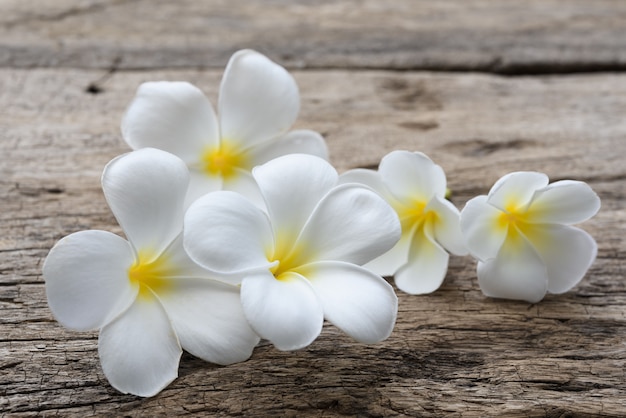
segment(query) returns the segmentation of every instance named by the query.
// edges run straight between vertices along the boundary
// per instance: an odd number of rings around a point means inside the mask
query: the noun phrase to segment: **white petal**
[[[294,79],[284,68],[273,62],[263,55],[251,50],[242,50],[235,53],[231,58],[226,68],[220,88],[219,105],[219,113],[221,132],[222,137],[236,144],[238,148],[246,148],[286,133],[296,120],[299,111],[300,101],[298,89]]]
[[[582,222],[590,218],[596,214],[600,208],[600,200],[596,193],[584,182],[566,180],[553,183],[536,192],[527,214],[528,219],[535,223],[550,223],[573,224]]]
[[[508,210],[512,207],[519,210],[525,209],[530,202],[536,190],[543,188],[548,184],[548,178],[545,174],[536,172],[513,172],[504,176],[497,181],[491,189],[488,195],[488,203],[502,210]]]
[[[466,246],[470,253],[476,258],[483,261],[496,257],[499,250],[506,237],[508,228],[508,224],[503,224],[498,220],[502,214],[501,211],[487,203],[487,196],[482,195],[474,198],[467,202],[460,215],[460,225]]]
[[[394,275],[396,286],[401,290],[410,294],[424,294],[431,293],[438,289],[443,282],[447,272],[449,254],[435,242],[432,237],[432,232],[425,228],[419,228],[414,235],[409,254],[407,263],[400,268]]]
[[[204,196],[194,202],[190,207],[185,215],[184,226],[183,245],[192,260],[204,267],[217,272],[233,274],[251,270],[261,270],[270,268],[271,264],[267,259],[268,255],[273,253],[273,237],[271,227],[267,216],[244,197],[234,192],[226,191],[218,191]]]
[[[185,207],[187,208],[196,200],[206,194],[215,191],[222,190],[223,180],[221,176],[217,175],[209,175],[207,172],[194,169],[190,169],[190,179],[189,186],[185,200]]]
[[[422,201],[427,202],[434,196],[444,197],[446,189],[446,181],[445,174],[442,168],[431,160],[425,154],[417,152],[401,151],[393,151],[382,158],[379,168],[379,172],[385,185],[392,194],[399,200],[405,202]]]
[[[433,224],[434,237],[438,243],[444,247],[448,251],[456,255],[466,255],[468,251],[464,244],[464,241],[460,226],[460,214],[458,209],[449,201],[439,197],[434,197],[429,203],[425,209],[426,211],[431,210],[435,212],[437,216]]]
[[[172,154],[152,148],[146,148],[117,157],[107,164],[102,175],[102,185],[105,197],[115,216],[130,242],[137,251],[149,251],[156,256],[166,248],[181,231],[184,211],[184,202],[189,180],[189,172],[182,160]]]
[[[294,350],[305,347],[314,341],[320,333],[323,325],[323,312],[321,304],[309,282],[300,275],[293,273],[284,273],[278,281],[270,272],[247,277],[243,280],[241,288],[241,300],[246,317],[255,331],[262,337],[270,341],[280,350]]]
[[[382,197],[392,206],[396,206],[400,204],[395,197],[390,193],[383,181],[379,172],[367,169],[353,169],[342,173],[339,177],[339,184],[355,183],[365,185],[377,192]]]
[[[301,271],[310,281],[322,304],[325,318],[353,338],[362,343],[375,343],[386,339],[391,333],[395,323],[397,312],[397,298],[392,287],[379,276],[362,267],[347,263],[339,262],[319,262],[308,265]]]
[[[222,279],[222,276],[218,276],[192,261],[183,247],[183,234],[181,233],[161,255],[162,259],[166,261],[165,265],[171,267],[159,269],[159,273],[162,278],[168,278],[176,280],[182,278],[206,278],[218,280]],[[225,275],[223,281],[230,283]]]
[[[278,158],[255,168],[252,172],[264,198],[277,237],[283,245],[292,246],[312,212],[323,196],[327,194],[336,183],[338,176],[334,168],[326,161],[317,157],[300,154],[293,154]]]
[[[179,360],[182,352],[175,333],[163,308],[153,294],[145,289],[125,313],[103,328],[100,333],[98,349],[103,371],[112,386],[122,392],[146,397],[155,395],[163,389],[177,377]]]
[[[65,327],[77,330],[89,330],[98,329],[109,322],[129,306],[137,295],[138,287],[131,286],[128,276],[128,269],[134,262],[133,252],[128,242],[120,237],[109,232],[92,230],[74,233],[62,239],[52,248],[43,265],[43,275],[46,285],[46,290],[49,307],[57,320]]]
[[[192,354],[209,362],[226,365],[246,360],[251,356],[253,349],[259,341],[258,337],[250,327],[243,313],[238,287],[221,283],[207,279],[182,279],[176,281],[174,287],[158,295],[172,321],[173,325],[182,347]]]
[[[309,130],[294,130],[284,135],[261,144],[248,151],[253,159],[252,164],[254,166],[262,164],[280,156],[297,153],[302,154],[313,155],[328,160],[328,148],[323,138],[319,133]]]
[[[133,149],[149,147],[158,148],[172,153],[180,157],[188,164],[197,162],[206,148],[217,145],[219,141],[219,129],[216,116],[210,102],[198,88],[186,82],[171,82],[161,81],[144,83],[138,88],[136,96],[126,112],[122,124],[122,133],[124,138]]]
[[[548,292],[559,294],[567,292],[582,279],[597,256],[597,244],[589,234],[580,229],[568,226],[543,224],[545,225],[528,225],[524,230],[526,236],[537,250],[547,267],[549,280],[548,285]]]
[[[264,200],[258,185],[250,172],[240,169],[235,169],[237,174],[231,177],[225,178],[223,182],[223,190],[228,190],[236,192],[242,195],[252,202],[256,206],[266,211],[266,208]]]
[[[548,285],[548,277],[546,267],[531,245],[516,232],[508,236],[496,258],[478,263],[478,281],[481,289],[485,295],[492,297],[527,301],[531,303],[539,302],[545,296]]]
[[[355,184],[346,184],[335,187],[324,197],[316,208],[305,226],[296,246],[302,252],[294,258],[303,264],[314,261],[344,261],[360,265],[364,264],[383,254],[394,246],[401,236],[401,226],[395,211],[377,194],[368,188]]]
[[[368,269],[382,276],[391,276],[403,265],[407,262],[409,249],[413,234],[416,225],[411,225],[411,230],[403,230],[399,241],[387,252],[364,265]],[[389,203],[393,207],[400,207],[401,203],[390,193],[385,185],[379,172],[367,169],[352,169],[340,175],[339,180],[339,184],[348,184],[353,183],[365,185],[373,190]]]
[[[394,246],[394,247],[382,255],[365,264],[364,267],[382,276],[390,276],[395,274],[397,270],[407,262],[409,255],[409,249],[412,241],[415,227],[408,231],[403,231],[400,239]]]

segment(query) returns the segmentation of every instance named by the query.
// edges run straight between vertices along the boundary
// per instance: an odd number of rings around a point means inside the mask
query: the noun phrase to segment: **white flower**
[[[400,225],[394,211],[374,192],[359,185],[337,185],[338,174],[325,160],[312,156],[296,154],[280,157],[254,169],[252,173],[263,195],[268,212],[264,212],[238,193],[220,191],[204,196],[191,205],[185,216],[184,245],[191,258],[208,269],[230,275],[234,283],[241,283],[241,298],[245,315],[256,332],[282,350],[292,350],[307,346],[320,334],[324,318],[360,342],[370,343],[380,341],[391,335],[397,312],[397,299],[392,287],[379,276],[360,266],[391,248],[400,236]]]
[[[121,392],[144,396],[153,396],[176,378],[181,347],[198,357],[221,365],[246,360],[259,339],[246,322],[240,305],[238,288],[209,279],[211,275],[188,258],[182,248],[183,201],[189,180],[188,169],[179,158],[157,149],[143,149],[116,158],[107,165],[102,176],[102,185],[106,199],[129,241],[108,232],[95,230],[78,232],[61,239],[51,250],[43,266],[43,270],[49,306],[56,319],[65,327],[76,330],[100,330],[98,349],[103,371],[112,385]]]
[[[340,177],[342,183],[355,182],[365,184],[380,194],[396,210],[402,226],[402,237],[393,249],[365,266],[382,275],[394,275],[395,283],[400,290],[412,294],[423,294],[433,292],[441,286],[447,271],[449,256],[448,252],[458,255],[467,254],[459,224],[459,211],[453,204],[445,199],[446,187],[446,179],[443,169],[422,153],[405,151],[394,151],[382,158],[378,171],[358,169],[348,171]]]
[[[232,56],[225,70],[220,88],[217,116],[208,100],[199,89],[186,82],[147,82],[140,86],[123,119],[122,126],[123,137],[133,149],[152,147],[170,152],[184,160],[190,169],[191,179],[187,200],[188,204],[205,193],[218,190],[231,190],[239,192],[250,198],[261,200],[258,190],[250,172],[253,167],[278,156],[293,153],[305,153],[327,158],[327,148],[323,139],[318,133],[307,130],[287,131],[295,122],[300,106],[299,91],[294,79],[286,70],[263,55],[251,50],[240,50]]]
[[[487,195],[479,196],[469,201],[461,213],[461,226],[469,251],[478,261],[478,281],[483,294],[492,297],[523,300],[533,303],[540,301],[547,292],[557,294],[567,292],[580,281],[596,257],[597,245],[591,236],[583,230],[569,226],[586,220],[596,214],[600,207],[600,200],[586,183],[575,181],[559,181],[548,185],[548,178],[545,174],[534,172],[515,172],[507,175],[498,180]]]

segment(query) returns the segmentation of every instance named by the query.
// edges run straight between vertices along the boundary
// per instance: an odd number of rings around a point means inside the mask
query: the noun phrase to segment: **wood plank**
[[[0,3],[0,67],[26,68],[49,67],[145,69],[154,68],[222,68],[232,53],[240,48],[254,48],[292,68],[355,68],[412,70],[465,70],[516,74],[622,70],[626,67],[626,3],[619,0],[527,0],[521,1],[465,0],[460,5],[457,1],[399,0],[381,2],[377,0],[308,1],[268,0],[260,2],[245,0],[176,1],[160,0],[64,0],[55,1],[6,0]]]
[[[295,71],[304,103],[298,125],[323,132],[328,141],[332,160],[340,171],[359,166],[375,166],[382,156],[393,149],[423,150],[445,168],[457,207],[476,194],[484,194],[498,177],[513,170],[541,170],[555,179],[570,178],[588,181],[604,202],[601,212],[584,226],[598,241],[600,255],[585,279],[566,295],[550,296],[537,305],[484,298],[476,283],[474,263],[468,258],[453,257],[444,286],[432,295],[418,297],[399,293],[400,309],[396,328],[389,340],[373,346],[358,345],[328,324],[317,341],[303,351],[283,353],[263,341],[249,361],[221,368],[184,355],[179,378],[159,395],[147,400],[117,393],[108,384],[98,365],[96,333],[68,332],[54,321],[47,307],[40,269],[48,250],[60,237],[85,228],[121,232],[105,203],[98,183],[105,162],[128,149],[119,136],[119,121],[138,84],[147,80],[188,80],[202,88],[215,104],[221,71],[118,71],[102,84],[100,94],[87,93],[86,88],[103,74],[96,70],[4,70],[0,70],[0,188],[0,411],[16,418],[46,415],[79,416],[108,415],[141,416],[170,416],[178,414],[265,416],[535,416],[596,415],[622,417],[626,410],[626,284],[624,280],[626,172],[623,159],[626,154],[626,76],[605,74],[558,77],[503,77],[487,75],[376,71]]]

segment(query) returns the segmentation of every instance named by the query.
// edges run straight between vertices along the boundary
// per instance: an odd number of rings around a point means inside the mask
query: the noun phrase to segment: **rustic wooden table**
[[[0,4],[0,408],[1,416],[294,416],[626,416],[626,322],[625,237],[626,209],[626,2],[618,0],[429,1],[407,0],[288,1],[195,0],[2,0]],[[215,104],[220,77],[227,59],[237,48],[255,48],[291,70],[301,89],[302,109],[298,125],[322,132],[328,141],[332,161],[339,170],[375,166],[383,155],[395,149],[421,150],[445,168],[455,204],[460,208],[471,196],[485,194],[498,177],[515,170],[542,170],[554,180],[569,178],[587,181],[602,198],[602,211],[583,226],[599,242],[598,258],[582,282],[565,295],[549,296],[536,305],[485,298],[478,288],[472,259],[453,256],[446,281],[439,291],[425,297],[400,294],[397,326],[389,340],[373,346],[358,345],[328,324],[319,339],[305,350],[283,353],[262,341],[248,362],[220,368],[184,354],[178,379],[158,396],[146,400],[114,391],[101,372],[97,355],[97,333],[69,332],[55,322],[47,306],[41,268],[49,249],[60,238],[79,229],[100,229],[121,232],[104,200],[99,183],[102,168],[112,157],[129,150],[120,137],[119,122],[139,83],[151,80],[187,80],[202,88]]]

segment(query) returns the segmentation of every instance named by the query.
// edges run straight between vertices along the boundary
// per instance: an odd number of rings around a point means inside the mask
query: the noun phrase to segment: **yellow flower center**
[[[409,205],[405,205],[394,207],[397,213],[401,223],[403,233],[413,230],[414,227],[428,223],[433,223],[437,221],[439,217],[435,211],[429,210],[425,210],[427,202],[419,200],[416,200]]]
[[[517,240],[521,239],[520,234],[534,241],[536,237],[530,221],[530,217],[527,208],[519,204],[512,198],[505,206],[504,211],[500,213],[496,219],[495,228],[501,230],[508,227],[507,240]]]
[[[207,149],[202,156],[203,167],[206,172],[211,175],[220,175],[224,178],[234,177],[237,173],[237,169],[242,169],[247,170],[249,165],[249,159],[245,152],[240,151],[228,141],[222,140],[220,146]]]
[[[284,235],[277,233],[276,242],[273,254],[268,254],[268,260],[278,263],[270,270],[277,280],[289,280],[289,273],[298,273],[299,267],[306,264],[306,260],[313,258],[310,252],[307,252],[302,244],[294,246],[289,240],[284,239]]]
[[[150,253],[146,252],[140,252],[136,261],[128,270],[128,277],[131,284],[139,286],[139,296],[144,297],[150,295],[150,290],[157,294],[162,293],[172,286],[171,278],[175,273],[173,267],[166,257],[162,256],[153,259],[149,257]]]
[[[520,210],[519,206],[513,201],[511,201],[505,205],[505,210],[498,216],[497,223],[499,227],[504,227],[512,225],[516,225],[520,222],[525,222],[525,211]]]

